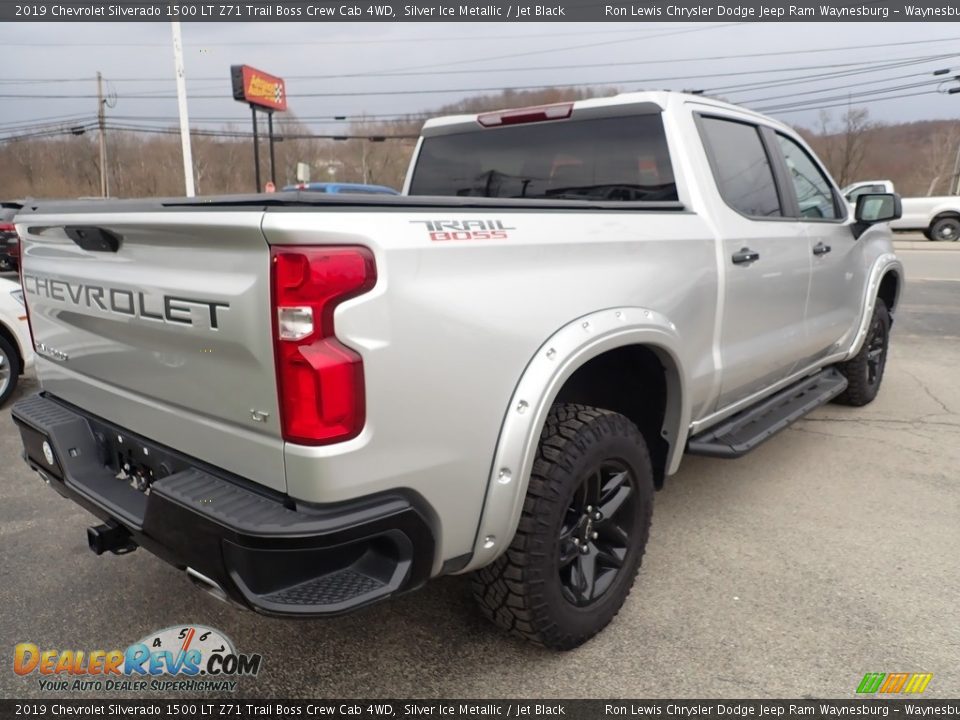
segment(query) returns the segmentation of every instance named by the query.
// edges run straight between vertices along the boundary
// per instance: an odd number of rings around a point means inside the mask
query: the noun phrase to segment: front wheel
[[[930,226],[930,239],[934,241],[957,241],[960,237],[960,219],[952,217],[939,219]]]
[[[631,589],[642,560],[650,528],[653,498],[653,474],[645,440],[635,425],[623,415],[582,405],[560,404],[553,406],[542,434],[517,532],[508,550],[492,564],[474,573],[473,591],[486,617],[515,635],[553,649],[565,650],[577,647],[603,629],[619,611]]]
[[[837,403],[855,406],[863,406],[873,401],[878,393],[885,368],[889,343],[890,317],[886,306],[882,299],[877,298],[870,326],[862,347],[855,357],[837,366],[840,371],[848,380],[848,387],[836,399]]]

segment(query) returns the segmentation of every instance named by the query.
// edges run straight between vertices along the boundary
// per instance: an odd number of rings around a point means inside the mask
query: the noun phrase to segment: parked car
[[[399,195],[398,191],[387,186],[368,184],[354,183],[314,182],[284,186],[283,191],[300,191],[317,192],[331,194],[374,194]]]
[[[20,241],[13,220],[16,214],[21,207],[21,203],[5,201],[0,203],[0,272],[16,271],[19,267],[20,249]]]
[[[18,283],[5,279],[0,279],[0,406],[4,405],[12,395],[18,383],[19,376],[32,366],[34,361],[34,351],[28,323],[23,293]]]
[[[266,204],[262,195],[82,203],[39,201],[17,217],[25,245],[23,274],[43,390],[13,407],[28,463],[56,490],[101,518],[87,533],[92,551],[124,553],[142,545],[183,570],[204,590],[265,614],[289,617],[334,616],[410,590],[444,574],[473,572],[474,593],[484,615],[513,634],[557,650],[579,646],[613,620],[634,583],[649,535],[654,494],[688,454],[738,458],[826,401],[865,406],[880,390],[903,275],[887,223],[900,214],[896,194],[861,194],[852,213],[810,147],[790,127],[760,114],[700,96],[655,91],[427,121],[402,196],[277,193]],[[117,613],[137,602],[111,586],[99,589]],[[796,457],[816,476],[823,457]]]

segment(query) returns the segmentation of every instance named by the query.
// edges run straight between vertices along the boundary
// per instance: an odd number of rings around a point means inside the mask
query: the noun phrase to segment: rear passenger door
[[[804,320],[810,273],[810,250],[799,220],[792,215],[774,166],[775,141],[772,129],[738,118],[702,113],[696,119],[721,201],[717,206],[718,231],[721,235],[725,285],[720,313],[719,348],[721,379],[717,410],[736,403],[788,376],[795,368],[806,344]]]

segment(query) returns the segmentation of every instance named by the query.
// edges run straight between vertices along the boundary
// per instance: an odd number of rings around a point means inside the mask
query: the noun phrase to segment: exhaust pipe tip
[[[108,551],[117,555],[129,553],[138,547],[127,529],[117,523],[108,523],[97,526],[87,528],[88,547],[94,554],[101,555]]]
[[[248,609],[229,596],[222,586],[215,581],[191,567],[186,567],[186,573],[188,578],[196,587],[224,603],[231,605],[239,609]]]

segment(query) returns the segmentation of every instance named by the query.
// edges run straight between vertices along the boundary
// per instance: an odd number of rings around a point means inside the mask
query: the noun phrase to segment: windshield
[[[625,117],[544,122],[428,137],[424,140],[410,187],[410,195],[471,196],[478,197],[623,201],[676,201],[678,197],[660,114]]]

